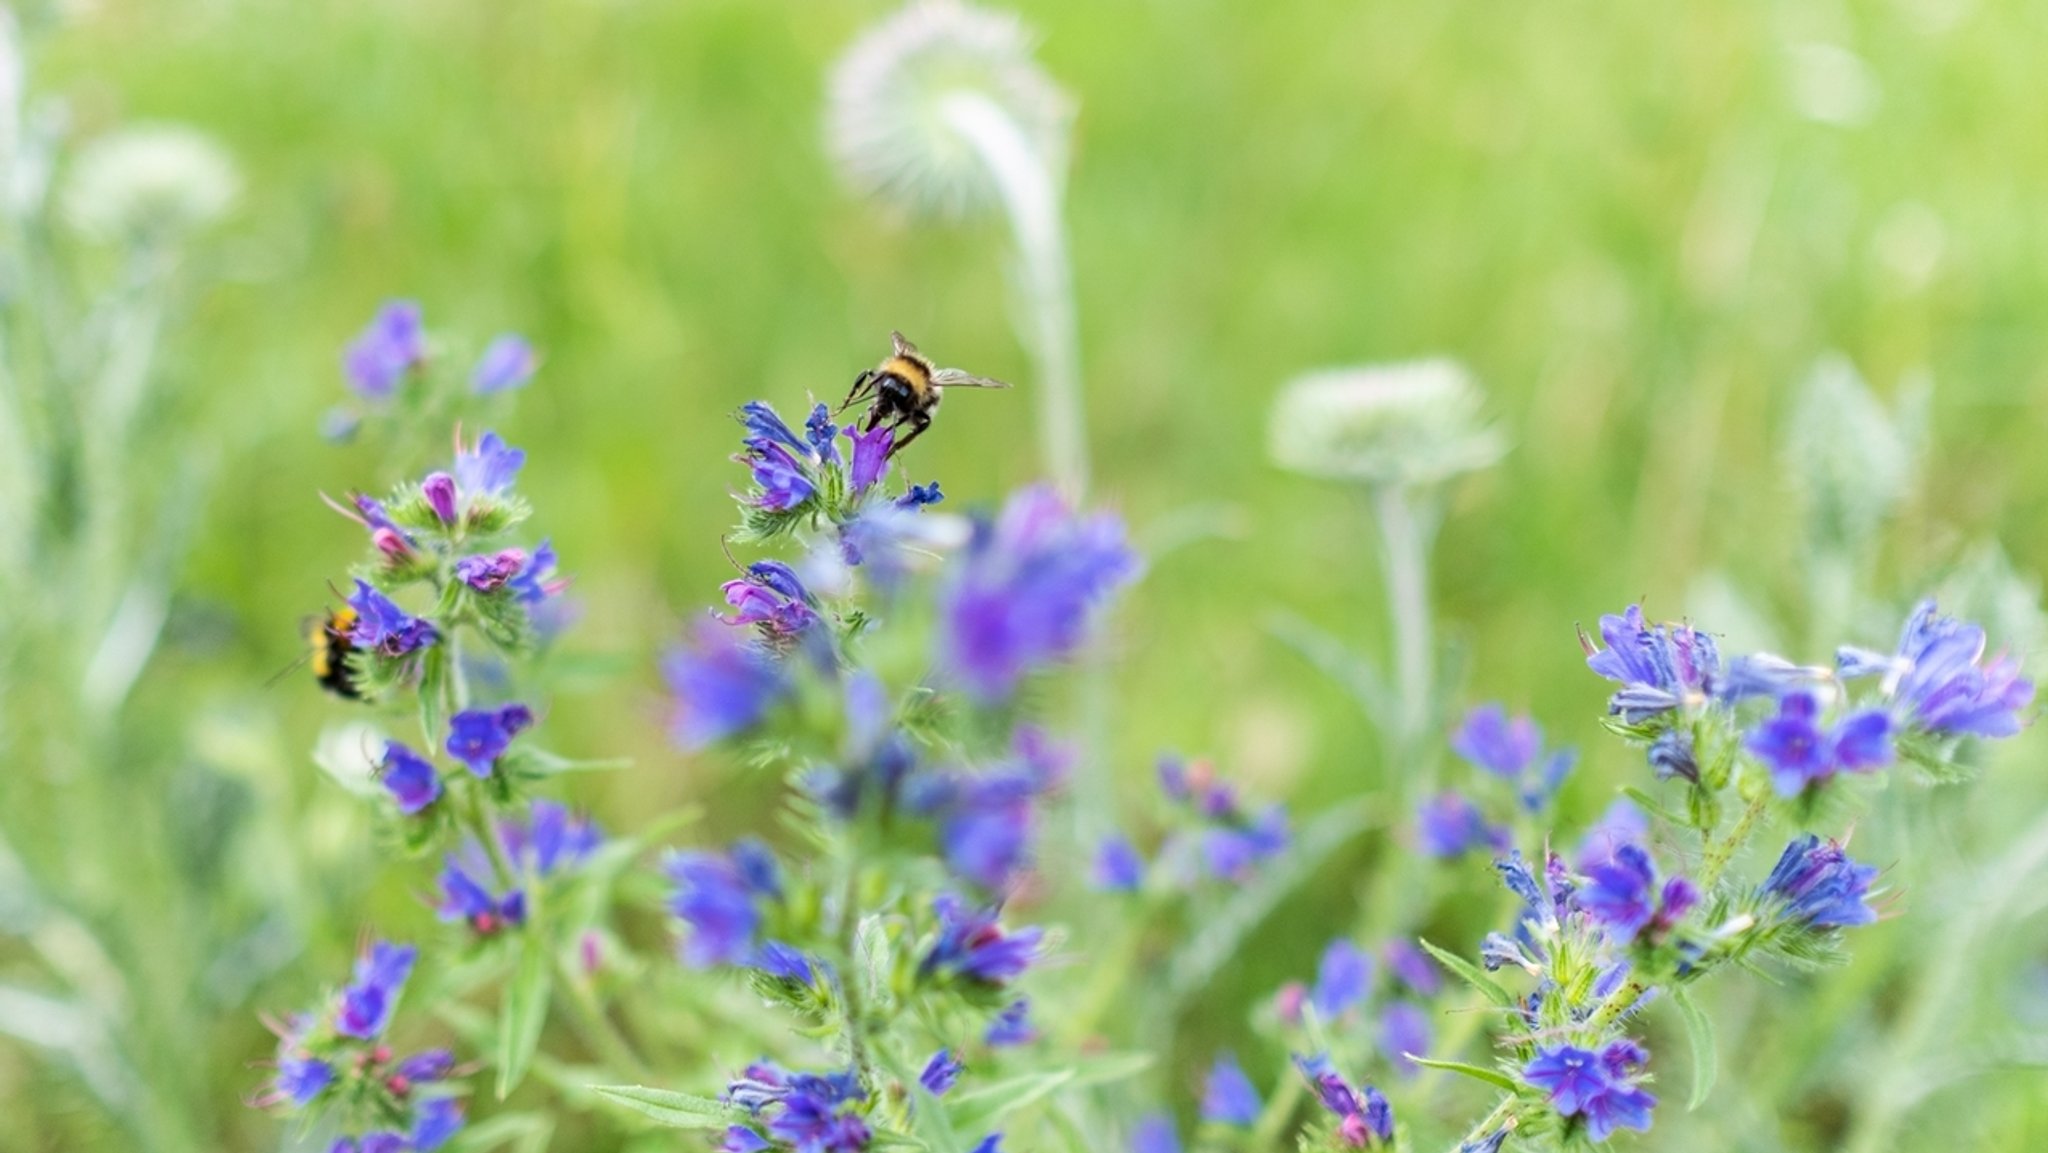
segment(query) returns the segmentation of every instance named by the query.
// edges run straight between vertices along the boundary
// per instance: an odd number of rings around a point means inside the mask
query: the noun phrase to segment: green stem
[[[1468,1131],[1452,1149],[1450,1153],[1476,1144],[1489,1133],[1501,1128],[1511,1128],[1515,1126],[1514,1108],[1520,1100],[1517,1096],[1507,1095],[1491,1111]]]
[[[603,1059],[634,1080],[643,1082],[651,1079],[651,1069],[630,1039],[623,1033],[597,1000],[589,982],[558,955],[556,959],[557,987],[568,991],[568,1004],[579,1031]]]
[[[1382,541],[1381,556],[1393,649],[1395,714],[1390,727],[1394,734],[1398,769],[1415,756],[1427,727],[1434,687],[1432,622],[1428,580],[1429,529],[1402,485],[1389,483],[1373,489],[1375,521]],[[1412,796],[1426,791],[1434,782],[1418,777]]]
[[[1248,1147],[1254,1149],[1281,1149],[1284,1129],[1294,1114],[1305,1091],[1303,1079],[1299,1074],[1290,1069],[1269,1099],[1256,1124]]]
[[[1710,893],[1737,852],[1743,847],[1768,804],[1769,796],[1761,791],[1749,801],[1742,814],[1725,838],[1709,842],[1700,866],[1697,882],[1702,893]]]
[[[1649,987],[1644,983],[1633,978],[1608,997],[1585,1023],[1584,1028],[1595,1035],[1602,1033],[1624,1013],[1637,1003]]]

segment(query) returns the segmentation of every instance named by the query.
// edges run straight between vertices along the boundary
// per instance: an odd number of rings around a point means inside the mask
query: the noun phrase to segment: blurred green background
[[[1384,647],[1371,522],[1358,494],[1278,472],[1266,462],[1264,413],[1282,382],[1306,368],[1447,353],[1470,364],[1516,447],[1501,465],[1459,485],[1438,546],[1436,592],[1460,653],[1461,702],[1500,697],[1589,752],[1567,804],[1583,819],[1640,763],[1596,730],[1604,689],[1582,669],[1571,627],[1640,597],[1664,617],[1686,612],[1703,572],[1724,572],[1763,616],[1799,620],[1808,595],[1786,426],[1794,386],[1832,349],[1888,396],[1922,373],[1934,384],[1922,484],[1888,529],[1872,585],[1903,604],[1983,538],[2000,539],[2021,573],[2048,563],[2048,458],[2037,445],[2048,414],[2047,7],[1967,0],[1659,6],[1066,0],[1013,4],[1044,36],[1040,60],[1078,102],[1068,203],[1098,494],[1139,532],[1204,508],[1228,531],[1163,557],[1119,614],[1113,760],[1135,796],[1161,748],[1194,751],[1307,811],[1397,773],[1348,698],[1267,632],[1270,610],[1289,608],[1368,650]],[[38,87],[65,96],[82,134],[123,121],[186,120],[218,136],[244,169],[241,209],[193,259],[194,277],[217,278],[177,325],[165,387],[223,469],[139,710],[191,735],[151,755],[224,765],[275,828],[233,849],[244,871],[305,851],[334,877],[370,871],[367,825],[303,754],[339,706],[298,675],[266,689],[361,543],[316,497],[392,479],[377,446],[330,447],[315,430],[343,393],[338,350],[386,296],[413,296],[443,333],[527,332],[546,362],[499,429],[532,454],[523,482],[587,609],[548,720],[557,749],[637,758],[634,771],[581,781],[581,797],[614,822],[693,795],[769,811],[768,794],[666,749],[652,655],[725,579],[736,404],[837,397],[899,327],[944,362],[1019,381],[1017,392],[957,397],[907,460],[962,506],[986,505],[1036,474],[1027,362],[1009,328],[1000,225],[911,226],[841,190],[820,142],[824,73],[840,49],[887,6],[871,3],[102,0],[82,5],[36,53]],[[340,966],[363,924],[424,922],[407,882],[339,886],[297,923],[255,1003],[290,1007]],[[0,1044],[0,1149],[117,1147],[70,1078]],[[240,1109],[266,1038],[240,1011],[193,1024],[189,1091],[221,1094],[206,1139],[225,1149],[273,1146],[277,1124]],[[1901,1135],[1937,1148],[2048,1137],[2039,1069],[1992,1075],[1964,1111],[1933,1099]],[[1221,1034],[1250,997],[1306,970],[1353,897],[1341,876],[1310,897],[1214,999]],[[1768,1092],[1709,1122],[1667,1105],[1645,1147],[1690,1148],[1687,1125],[1763,1148],[1826,1148],[1827,1116],[1768,1123]],[[2039,741],[2028,737],[1994,785],[2040,802]],[[2041,964],[2038,927],[2013,947],[2012,972]],[[1883,647],[1894,626],[1883,618],[1846,638]],[[136,797],[137,820],[157,821],[176,799]]]

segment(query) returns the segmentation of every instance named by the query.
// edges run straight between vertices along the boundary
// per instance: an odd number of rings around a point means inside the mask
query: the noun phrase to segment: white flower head
[[[1494,464],[1506,450],[1505,438],[1482,417],[1483,396],[1466,369],[1456,361],[1440,358],[1393,364],[1313,371],[1286,384],[1274,405],[1269,429],[1271,458],[1281,467],[1317,477],[1373,483],[1430,484]]]
[[[65,218],[80,234],[108,242],[175,238],[204,228],[222,218],[233,206],[241,185],[233,161],[209,136],[183,125],[137,125],[101,138],[84,147],[71,167],[61,202]]]
[[[1054,180],[1064,171],[1071,102],[1032,58],[1035,37],[1016,16],[971,7],[956,0],[917,0],[857,38],[836,64],[828,81],[827,143],[846,180],[855,188],[914,212],[957,218],[993,203],[999,193],[986,161],[950,111],[965,97],[982,99],[1007,116]]]

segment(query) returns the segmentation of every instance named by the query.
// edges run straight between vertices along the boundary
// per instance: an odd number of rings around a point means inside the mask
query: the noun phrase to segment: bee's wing
[[[899,331],[892,331],[891,336],[893,355],[900,356],[916,357],[920,355],[916,347]]]
[[[1005,389],[1012,386],[1006,382],[979,376],[954,368],[943,368],[933,371],[932,382],[943,387]]]

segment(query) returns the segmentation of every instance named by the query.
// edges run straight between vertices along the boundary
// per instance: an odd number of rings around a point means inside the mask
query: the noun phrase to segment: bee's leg
[[[873,370],[866,370],[857,376],[846,399],[834,412],[835,416],[856,403],[871,391],[876,374]]]
[[[910,415],[908,422],[913,426],[909,435],[893,442],[888,457],[892,458],[931,426],[932,418],[927,412],[917,412]],[[901,421],[897,427],[901,427]]]

